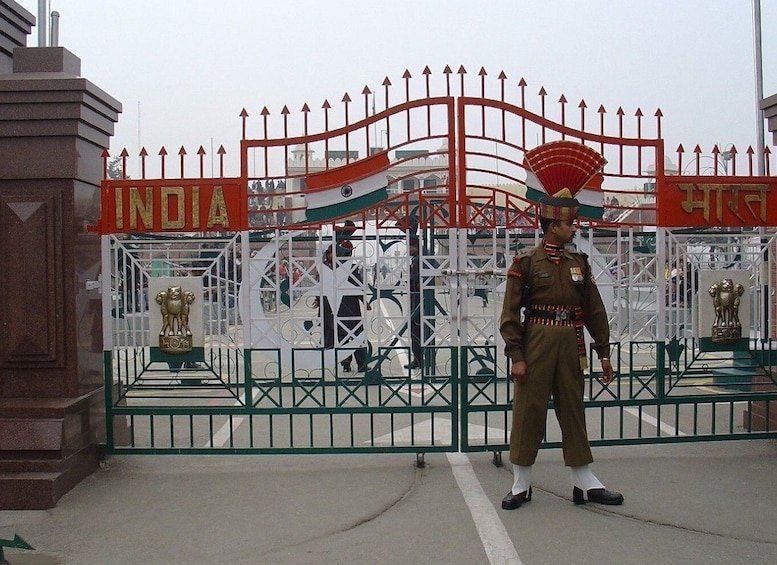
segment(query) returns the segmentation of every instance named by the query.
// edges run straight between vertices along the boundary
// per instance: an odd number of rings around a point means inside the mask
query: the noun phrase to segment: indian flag
[[[375,205],[388,199],[386,172],[390,165],[387,150],[346,165],[329,170],[310,174],[306,179],[307,188],[304,194],[306,203],[305,222],[320,222],[351,214]]]
[[[603,176],[600,172],[594,176],[577,194],[575,198],[580,204],[578,215],[579,217],[591,219],[602,219],[604,212],[604,204],[603,200],[604,194],[602,190]],[[548,195],[538,178],[530,171],[526,169],[526,185],[527,189],[525,197],[533,202],[537,202],[543,197]]]

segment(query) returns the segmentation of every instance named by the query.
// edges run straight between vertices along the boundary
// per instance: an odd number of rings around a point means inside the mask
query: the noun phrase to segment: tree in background
[[[115,179],[130,178],[129,176],[125,177],[122,176],[122,157],[119,155],[109,158],[107,165],[107,175],[109,179]]]

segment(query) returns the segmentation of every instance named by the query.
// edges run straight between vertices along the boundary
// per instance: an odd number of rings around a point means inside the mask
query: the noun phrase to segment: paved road
[[[12,565],[209,564],[460,564],[475,565],[587,563],[770,564],[777,562],[777,440],[746,441],[595,449],[595,471],[607,485],[623,491],[627,501],[622,507],[573,506],[568,475],[558,450],[542,451],[534,471],[534,499],[515,512],[502,511],[499,504],[511,481],[508,469],[493,467],[490,454],[426,454],[427,468],[415,469],[413,455],[262,456],[116,456],[65,496],[50,511],[0,511],[0,538],[7,539],[18,533],[36,549],[29,552],[7,549],[4,556]]]

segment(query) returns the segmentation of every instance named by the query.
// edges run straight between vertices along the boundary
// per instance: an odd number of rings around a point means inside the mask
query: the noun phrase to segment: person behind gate
[[[574,504],[592,502],[610,505],[623,504],[623,495],[606,489],[589,467],[593,459],[587,435],[583,400],[584,386],[583,371],[587,365],[583,327],[587,329],[593,339],[593,347],[600,360],[605,386],[613,380],[613,368],[609,358],[609,327],[606,310],[592,275],[586,255],[569,246],[574,239],[579,202],[572,197],[583,185],[551,193],[540,200],[538,205],[543,238],[541,245],[526,253],[516,256],[508,272],[506,291],[500,323],[500,330],[505,342],[505,353],[511,362],[510,374],[515,383],[514,391],[510,453],[514,479],[512,487],[502,501],[502,509],[514,510],[532,499],[531,472],[544,434],[548,403],[552,395],[556,415],[561,429],[564,462],[571,470]],[[523,321],[521,317],[521,308],[525,308]]]

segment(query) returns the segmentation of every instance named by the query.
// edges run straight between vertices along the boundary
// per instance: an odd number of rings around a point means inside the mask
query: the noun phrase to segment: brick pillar
[[[62,47],[20,48],[13,49],[11,73],[0,74],[0,275],[0,509],[41,509],[53,507],[61,496],[98,467],[98,444],[104,440],[104,395],[103,391],[101,298],[98,291],[87,289],[86,280],[96,280],[100,273],[100,238],[84,229],[99,218],[99,185],[102,178],[102,152],[108,145],[122,105],[80,75],[80,60]]]

